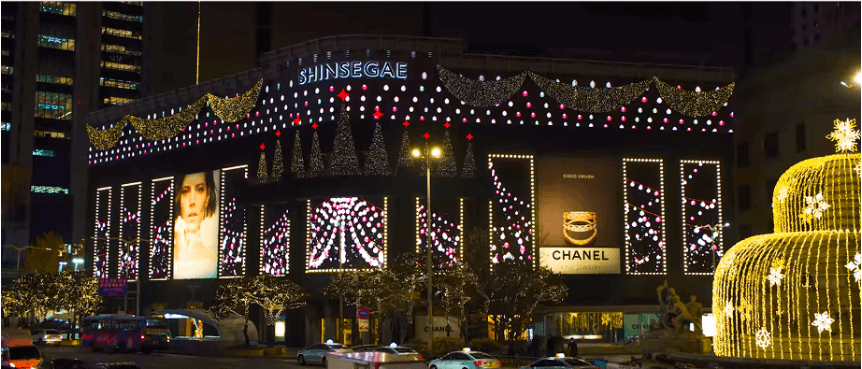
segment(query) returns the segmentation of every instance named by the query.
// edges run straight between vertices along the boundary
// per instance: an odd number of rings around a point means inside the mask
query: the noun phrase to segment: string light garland
[[[270,224],[267,217],[268,213],[267,208],[272,208],[272,206],[264,205],[260,205],[260,212],[261,216],[260,221],[261,248],[260,253],[260,273],[276,276],[285,276],[289,271],[290,229],[290,221],[288,208],[282,211],[274,209],[273,213],[278,217]]]
[[[137,280],[141,246],[139,242],[141,235],[141,217],[142,213],[141,208],[142,186],[142,182],[136,182],[121,185],[120,192],[121,215],[119,231],[118,235],[120,240],[133,239],[135,242],[130,242],[120,241],[120,246],[118,250],[118,276],[125,277],[129,280]],[[132,200],[126,203],[126,199]]]
[[[779,179],[773,194],[775,233],[751,237],[736,244],[719,263],[713,287],[713,306],[726,306],[717,313],[715,347],[716,356],[743,358],[820,361],[858,361],[862,358],[859,319],[862,274],[855,265],[862,260],[860,245],[860,186],[860,177],[852,170],[860,161],[859,153],[841,153],[805,160],[791,167]],[[811,206],[821,201],[831,206]],[[848,145],[839,145],[836,150],[848,149]]]
[[[682,216],[684,267],[684,274],[689,275],[709,275],[713,274],[714,265],[719,261],[724,252],[723,237],[723,220],[721,190],[721,171],[720,162],[716,161],[694,160],[680,160],[680,173]]]
[[[411,151],[411,145],[410,141],[409,132],[405,129],[402,135],[398,159],[398,163],[396,169],[396,174],[398,169],[405,169],[412,168],[414,164],[414,160]]]
[[[568,108],[581,112],[592,113],[604,113],[617,110],[643,95],[648,88],[651,81],[647,80],[619,87],[607,88],[592,88],[576,86],[553,81],[529,71],[530,78],[547,94]]]
[[[623,171],[623,179],[624,209],[623,213],[626,251],[626,273],[632,275],[667,275],[667,254],[665,224],[664,170],[663,159],[624,158],[622,167]],[[650,170],[655,176],[645,177],[646,168],[654,167]]]
[[[712,91],[697,92],[680,90],[660,80],[656,77],[652,78],[664,102],[668,104],[673,110],[690,117],[699,117],[706,116],[721,109],[731,96],[735,86],[735,82],[728,85]]]
[[[455,224],[437,213],[432,212],[431,235],[432,258],[433,268],[437,270],[449,269],[460,265],[461,255],[463,252],[462,248],[463,224]],[[419,255],[427,255],[427,239],[426,235],[429,230],[427,222],[427,210],[419,197],[415,197],[415,207],[416,215],[415,222],[416,250]],[[461,208],[461,212],[463,212],[463,198],[460,202]]]
[[[222,120],[229,123],[237,122],[241,119],[245,118],[257,102],[260,91],[263,85],[263,79],[260,79],[251,89],[236,97],[232,98],[222,98],[209,93],[205,96],[208,98],[210,106],[214,113]]]
[[[623,313],[619,312],[579,312],[577,313],[567,313],[561,320],[561,329],[565,332],[586,331],[598,333],[603,331],[623,328]]]
[[[297,130],[295,135],[293,147],[293,154],[291,162],[291,173],[296,177],[301,177],[305,172],[305,167],[303,158],[303,154],[301,144],[301,140],[299,130]]]
[[[260,184],[265,184],[270,182],[269,174],[268,172],[266,154],[262,151],[260,154],[257,173],[257,182]]]
[[[110,238],[112,207],[112,194],[113,190],[110,186],[97,189],[96,196],[95,223],[95,235],[93,251],[93,276],[97,278],[107,278],[109,271],[110,249]]]
[[[149,280],[162,280],[170,278],[172,270],[173,234],[173,220],[174,176],[152,179],[151,184],[150,219],[151,223],[149,236],[151,241],[149,253]]]
[[[309,165],[307,175],[313,177],[320,176],[325,170],[322,153],[316,129],[313,133],[311,151],[309,159]]]
[[[329,198],[311,211],[310,199],[307,208],[309,215],[307,229],[308,235],[306,272],[338,272],[341,266],[346,270],[360,270],[372,268],[380,268],[385,266],[385,251],[387,240],[386,208],[388,199],[384,197],[384,209],[379,208],[367,201],[356,197]]]
[[[219,278],[241,277],[245,274],[247,222],[245,208],[240,208],[234,193],[238,187],[247,181],[248,175],[248,165],[240,165],[222,169],[220,173],[221,177],[220,194],[220,221]]]
[[[469,141],[468,143],[462,169],[462,177],[467,178],[473,178],[477,170],[476,162],[471,143]]]
[[[128,121],[128,115],[122,119],[122,120],[108,128],[101,130],[95,128],[88,125],[86,127],[88,136],[93,146],[100,150],[107,150],[113,147],[119,140],[123,133],[123,130]]]
[[[128,120],[141,136],[149,140],[158,141],[173,138],[189,126],[196,118],[200,111],[206,103],[206,98],[202,97],[178,113],[166,117],[154,119],[145,119],[134,116],[128,116]]]
[[[346,175],[359,175],[359,163],[350,128],[349,117],[343,104],[340,111],[338,124],[329,166],[329,174],[337,176]]]
[[[536,262],[532,254],[534,253],[535,215],[534,207],[535,201],[535,174],[534,159],[532,155],[489,154],[488,165],[494,188],[494,193],[491,210],[491,233],[492,265],[508,261],[529,262],[533,268]],[[520,198],[508,190],[500,179],[494,166],[494,159],[506,161],[512,159],[529,161],[530,181],[530,195],[529,199]],[[495,210],[501,213],[498,221],[494,222],[493,214]]]
[[[109,128],[99,130],[87,125],[87,132],[93,146],[100,150],[108,150],[118,142],[127,123],[131,124],[141,136],[153,141],[159,141],[175,137],[192,123],[197,118],[200,111],[208,102],[214,113],[225,122],[232,123],[248,116],[250,111],[256,104],[263,82],[262,78],[257,84],[240,96],[233,98],[221,98],[208,93],[180,111],[169,116],[155,119],[146,119],[131,115],[127,115]]]
[[[443,85],[452,95],[469,105],[476,107],[491,107],[501,104],[511,97],[522,86],[527,75],[526,71],[515,76],[498,81],[479,81],[462,77],[438,64],[437,68],[440,79]]]
[[[372,140],[367,158],[366,157],[364,172],[366,175],[379,176],[387,176],[391,175],[388,153],[386,151],[385,143],[382,134],[380,123],[376,122]]]
[[[281,146],[281,142],[280,139],[276,139],[276,146],[273,158],[272,171],[270,178],[270,182],[281,182],[283,176],[284,170],[284,158]]]

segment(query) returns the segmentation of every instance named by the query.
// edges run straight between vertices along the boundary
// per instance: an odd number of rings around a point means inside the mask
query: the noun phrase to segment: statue
[[[705,353],[711,350],[711,341],[703,335],[702,319],[703,307],[697,300],[696,296],[692,295],[688,303],[683,302],[675,290],[666,281],[656,289],[659,305],[659,321],[651,321],[650,329],[646,331],[644,339],[641,343],[641,350],[646,355],[651,355],[657,352]],[[689,328],[690,324],[694,326],[694,333]]]
[[[697,295],[691,295],[690,300],[687,304],[688,310],[693,319],[692,322],[695,328],[695,333],[703,333],[702,322],[702,317],[704,313],[703,306],[701,303],[697,302]]]

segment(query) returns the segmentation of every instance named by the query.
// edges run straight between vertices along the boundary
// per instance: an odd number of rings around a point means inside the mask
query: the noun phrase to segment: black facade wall
[[[290,164],[295,130],[299,129],[307,164],[312,129],[307,125],[283,128],[279,122],[281,137],[277,138],[272,131],[89,166],[89,194],[106,185],[115,189],[111,224],[119,225],[119,187],[125,183],[142,181],[142,235],[147,238],[152,225],[149,216],[151,179],[245,164],[249,166],[249,186],[239,189],[238,199],[246,208],[247,230],[246,275],[258,275],[260,250],[259,211],[261,204],[283,203],[291,207],[290,277],[313,296],[308,308],[287,312],[288,343],[308,340],[308,323],[328,316],[327,312],[338,314],[337,304],[321,294],[330,276],[325,273],[306,273],[306,200],[345,196],[374,197],[389,196],[389,235],[387,256],[390,263],[399,253],[415,251],[414,197],[425,197],[425,179],[416,172],[389,177],[334,177],[295,179],[291,177]],[[526,124],[520,125],[463,123],[456,117],[449,129],[459,171],[463,163],[468,133],[474,137],[471,141],[478,169],[474,179],[432,177],[432,205],[442,199],[457,202],[459,197],[465,197],[465,237],[475,226],[487,231],[488,221],[487,205],[493,191],[487,166],[489,154],[533,154],[538,159],[545,156],[583,157],[605,157],[620,161],[625,157],[664,159],[666,196],[667,275],[647,276],[625,274],[613,275],[585,275],[563,276],[571,291],[563,305],[639,305],[656,303],[654,288],[667,279],[682,295],[697,294],[701,301],[711,301],[711,276],[684,276],[679,202],[680,198],[679,159],[719,160],[726,169],[733,163],[732,134],[671,131],[674,121],[665,125],[669,130],[619,129],[617,118],[606,128],[601,128],[604,120],[598,120],[595,128],[573,127],[574,117],[568,127]],[[192,298],[189,286],[197,284],[196,299],[208,306],[218,286],[231,279],[148,281],[148,252],[141,252],[141,270],[142,282],[141,313],[147,314],[153,302],[165,303],[169,308],[179,308]],[[278,184],[253,185],[262,142],[266,147],[269,168],[276,139],[281,139],[286,177]],[[363,120],[358,117],[359,99],[354,98],[348,103],[352,108],[350,118],[357,151],[367,150],[375,121],[368,116]],[[444,131],[443,120],[436,122],[413,120],[408,130],[414,147],[424,144],[423,133],[429,132],[432,143],[441,144]],[[380,121],[392,168],[396,165],[404,125],[385,116]],[[362,94],[356,86],[365,83],[369,85],[368,95],[384,95],[384,104],[396,90],[387,93],[378,88],[385,80],[348,80],[354,87],[351,96]],[[330,153],[336,125],[325,118],[318,130],[323,151]],[[265,79],[270,87],[280,83],[285,90],[296,68],[280,68],[273,80]],[[436,83],[419,81],[417,75],[422,69],[430,72],[434,67],[412,68],[407,85],[423,83],[432,91]],[[470,109],[445,91],[433,95],[438,99],[449,98],[455,101],[446,109]],[[116,275],[116,242],[111,242],[111,277]],[[345,85],[343,80],[310,84],[307,88]],[[91,226],[94,221],[95,204],[88,200],[87,217]],[[539,89],[528,78],[522,89],[538,95]],[[659,94],[652,88],[643,95],[654,102]],[[729,170],[724,170],[723,188],[730,189]],[[262,111],[260,101],[278,95],[261,93],[257,108]],[[723,209],[730,209],[729,195],[723,197]],[[725,234],[725,250],[735,241]],[[353,307],[345,307],[345,317],[354,314]],[[331,93],[327,89],[324,99],[339,92],[340,86]],[[92,242],[88,242],[88,258],[92,257]],[[93,227],[88,225],[87,231],[92,241]],[[625,245],[620,243],[621,255],[625,258]],[[447,112],[437,116],[460,116]],[[622,198],[622,185],[616,194]],[[539,186],[535,195],[543,196]],[[517,92],[512,99],[521,101]],[[616,226],[623,232],[622,222]],[[482,73],[470,70],[469,75]],[[341,103],[337,97],[334,107]]]

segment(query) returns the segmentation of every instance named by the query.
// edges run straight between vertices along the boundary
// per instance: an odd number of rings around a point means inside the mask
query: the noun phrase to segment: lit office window
[[[128,38],[140,40],[142,39],[142,35],[137,31],[126,30],[113,28],[109,27],[102,27],[102,34],[105,34],[115,36]]]
[[[67,188],[51,186],[31,186],[31,192],[35,193],[56,194],[69,194],[69,190]]]
[[[53,138],[66,138],[64,132],[50,131],[35,130],[34,132],[34,136],[38,137]]]
[[[124,89],[137,90],[139,86],[139,83],[130,81],[119,80],[108,78],[101,77],[100,80],[100,85],[103,86],[118,88]]]
[[[59,2],[47,1],[41,1],[40,4],[40,11],[42,12],[68,16],[76,16],[76,3]]]
[[[52,75],[48,75],[36,74],[36,82],[51,83],[55,84],[72,85],[73,83],[73,77],[64,77]]]
[[[40,149],[34,149],[33,151],[33,155],[35,156],[50,157],[56,157],[55,152],[54,150]]]
[[[75,40],[68,38],[57,37],[45,35],[40,35],[39,42],[39,47],[53,48],[53,49],[73,51],[75,50]]]
[[[109,18],[127,21],[132,22],[143,23],[143,17],[140,15],[129,15],[118,12],[113,11],[103,10],[103,15]]]
[[[36,102],[35,117],[64,120],[70,120],[72,111],[72,95],[68,94],[40,91],[36,91]]]
[[[101,61],[101,66],[104,68],[126,71],[136,72],[140,73],[141,67],[139,66],[122,63]]]
[[[0,66],[0,70],[2,70],[2,74],[5,74],[12,75],[14,71],[14,67],[10,66],[3,65],[1,68]]]
[[[102,51],[104,51],[126,55],[141,56],[142,54],[140,51],[132,50],[126,48],[125,46],[112,44],[107,44],[103,43],[101,46]]]
[[[134,101],[134,99],[118,97],[110,96],[112,97],[107,97],[103,100],[105,104],[116,105],[121,105],[129,103],[133,101]]]

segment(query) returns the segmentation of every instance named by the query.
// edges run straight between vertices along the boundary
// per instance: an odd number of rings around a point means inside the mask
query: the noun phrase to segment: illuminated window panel
[[[682,204],[682,219],[684,250],[684,272],[688,275],[711,275],[718,264],[723,253],[723,218],[721,204],[722,199],[721,190],[721,170],[719,161],[680,160],[680,176]]]
[[[329,198],[313,207],[312,200],[307,200],[307,211],[308,217],[306,225],[307,239],[306,273],[329,273],[341,271],[352,271],[385,268],[388,238],[388,198],[384,197],[382,202],[383,206],[379,207],[367,200],[354,197]]]
[[[533,155],[523,155],[489,154],[488,165],[494,188],[494,192],[489,209],[489,213],[491,260],[492,265],[506,261],[529,262],[535,267],[536,261],[533,256],[534,248],[534,236],[536,232],[535,195],[535,167]]]
[[[260,269],[260,274],[268,274],[276,276],[285,276],[289,271],[290,229],[290,215],[287,206],[260,205],[260,232],[261,236]]]
[[[220,199],[219,204],[221,208],[220,215],[221,220],[219,234],[219,278],[226,278],[240,277],[244,275],[247,249],[247,224],[245,208],[238,203],[236,198],[239,188],[244,187],[248,177],[248,164],[221,169]]]
[[[72,2],[40,1],[40,11],[43,12],[56,14],[60,15],[71,16],[76,16],[76,3]]]
[[[107,278],[109,270],[110,246],[111,211],[112,209],[112,187],[103,187],[96,190],[96,196],[95,219],[94,231],[93,254],[93,275],[97,278]]]
[[[122,185],[120,189],[120,224],[118,236],[120,240],[118,244],[118,277],[125,277],[129,280],[137,280],[139,267],[140,253],[140,247],[147,244],[141,240],[141,194],[142,186],[141,182],[137,182]]]
[[[666,257],[667,253],[665,224],[666,218],[664,188],[664,172],[663,161],[658,159],[623,158],[623,183],[624,205],[623,218],[625,223],[626,273],[632,275],[667,275],[667,264]]]
[[[443,201],[436,201],[432,208],[431,240],[432,244],[432,263],[435,269],[440,270],[458,266],[463,258],[464,226],[464,198],[459,198],[457,210],[450,201],[445,206]],[[416,222],[415,220],[416,249],[420,256],[427,255],[427,212],[424,198],[416,197],[415,204]],[[453,221],[457,217],[457,224]]]
[[[173,206],[174,198],[174,177],[162,177],[151,181],[150,224],[149,274],[149,280],[162,280],[171,278],[172,268],[173,243],[174,211]]]

